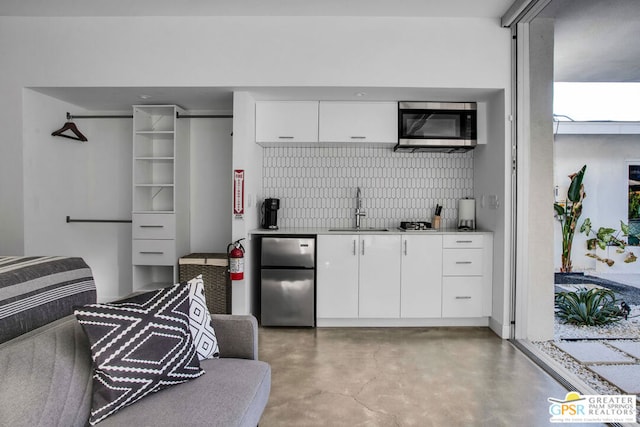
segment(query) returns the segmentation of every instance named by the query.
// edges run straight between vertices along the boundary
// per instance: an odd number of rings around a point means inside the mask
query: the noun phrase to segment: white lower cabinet
[[[318,235],[316,245],[316,277],[317,281],[316,292],[316,309],[318,318],[338,318],[353,319],[358,318],[358,277],[359,271],[358,236],[350,235]]]
[[[359,296],[359,318],[398,318],[400,314],[400,235],[379,235],[360,235]]]
[[[482,319],[491,315],[492,277],[492,238],[491,234],[469,233],[456,233],[451,235],[431,234],[385,234],[317,235],[317,273],[316,304],[318,319],[355,319],[344,323],[333,321],[330,325],[403,325],[446,324],[447,320],[468,319],[475,325]]]
[[[444,276],[482,276],[483,272],[483,249],[451,249],[445,248],[442,249],[443,265],[442,271]]]
[[[407,235],[402,237],[401,286],[401,318],[438,318],[442,316],[442,235]]]
[[[491,279],[490,268],[490,256],[487,249],[492,247],[488,237],[486,243],[483,235],[460,234],[444,236],[443,247],[442,317],[461,318],[490,316],[490,300],[491,296],[490,285],[486,282]]]
[[[388,318],[399,317],[400,304],[399,287],[400,256],[399,249],[400,236],[394,235],[318,235],[317,240],[317,280],[316,301],[318,318]]]
[[[482,276],[452,276],[443,278],[442,295],[442,316],[452,318],[479,317],[483,316]]]

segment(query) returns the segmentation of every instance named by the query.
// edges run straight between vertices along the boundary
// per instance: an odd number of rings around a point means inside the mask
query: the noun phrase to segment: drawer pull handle
[[[164,254],[164,252],[162,251],[140,251],[141,254],[145,254],[160,255]]]
[[[352,136],[349,138],[354,139],[366,139],[366,136]]]
[[[472,262],[470,261],[456,261],[456,264],[472,264]]]
[[[456,243],[472,243],[472,240],[457,240]]]
[[[468,299],[472,299],[472,297],[470,296],[456,296],[455,299],[459,300]]]
[[[278,136],[279,139],[294,139],[294,137],[292,136]]]
[[[163,225],[140,225],[140,228],[162,228],[165,226]]]
[[[300,247],[309,247],[309,244],[300,244]]]

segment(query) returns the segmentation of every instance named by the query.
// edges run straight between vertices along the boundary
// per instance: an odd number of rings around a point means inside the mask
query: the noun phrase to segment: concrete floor
[[[500,339],[487,328],[319,328],[315,329],[261,328],[259,338],[259,358],[272,364],[272,388],[269,402],[260,423],[261,427],[284,426],[510,426],[549,426],[549,397],[564,398],[566,390],[508,342]]]

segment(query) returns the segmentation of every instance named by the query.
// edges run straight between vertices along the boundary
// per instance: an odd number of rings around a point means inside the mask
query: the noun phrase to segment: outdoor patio
[[[640,397],[640,275],[628,274],[595,273],[582,275],[556,275],[556,292],[574,290],[580,287],[601,287],[613,290],[616,294],[618,301],[624,301],[632,308],[628,319],[604,326],[579,326],[564,324],[556,317],[554,327],[554,341],[533,342],[533,349],[541,359],[559,373],[582,394],[607,394],[611,395],[634,394]],[[638,419],[640,422],[640,404],[638,410]]]

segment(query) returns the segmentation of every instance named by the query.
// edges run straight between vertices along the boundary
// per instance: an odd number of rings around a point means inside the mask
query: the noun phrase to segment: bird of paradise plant
[[[562,247],[561,272],[572,272],[571,252],[573,240],[579,218],[582,212],[583,201],[586,196],[584,189],[583,180],[586,169],[586,164],[577,172],[568,176],[571,181],[567,194],[566,202],[554,203],[555,217],[560,221],[562,233]]]

